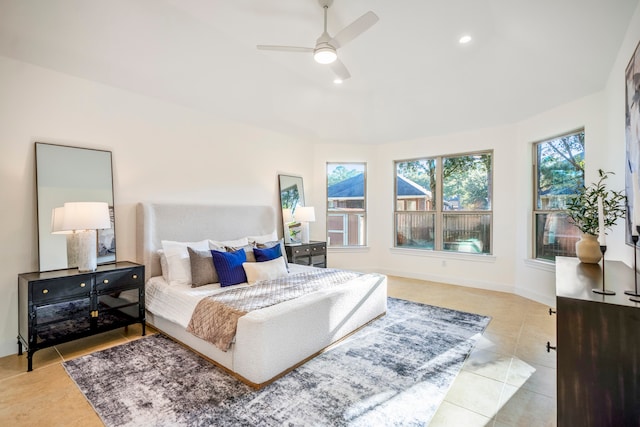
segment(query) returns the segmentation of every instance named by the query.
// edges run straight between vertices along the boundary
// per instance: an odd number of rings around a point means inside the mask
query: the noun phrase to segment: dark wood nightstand
[[[285,248],[289,262],[297,264],[326,268],[327,264],[326,258],[327,254],[326,247],[326,242],[316,241],[310,241],[309,243],[295,244],[292,245],[286,244]]]
[[[145,335],[144,266],[129,262],[118,262],[113,264],[99,265],[96,271],[81,273],[76,269],[69,269],[44,272],[23,273],[18,276],[19,327],[18,344],[18,354],[22,355],[22,346],[27,347],[28,371],[32,371],[32,358],[35,351],[69,341],[136,323],[142,324],[142,335]]]

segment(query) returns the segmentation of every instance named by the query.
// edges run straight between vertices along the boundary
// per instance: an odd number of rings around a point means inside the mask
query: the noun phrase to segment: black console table
[[[32,371],[32,358],[35,351],[69,341],[136,323],[142,324],[142,335],[145,335],[144,266],[129,262],[118,262],[113,264],[100,265],[95,272],[79,273],[77,269],[70,269],[42,272],[25,273],[18,276],[19,327],[18,344],[18,354],[22,355],[22,346],[26,346],[28,362],[28,371]]]
[[[327,263],[326,258],[327,254],[326,247],[326,242],[318,241],[310,241],[309,243],[293,244],[286,244],[285,248],[289,262],[297,264],[314,266],[317,267],[326,267]]]
[[[556,257],[557,357],[557,408],[558,426],[599,426],[639,426],[640,420],[640,305],[631,301],[624,291],[634,289],[634,271],[620,261],[606,261],[605,289],[616,291],[615,295],[600,295],[593,292],[592,288],[602,288],[602,265],[580,263],[576,258]]]

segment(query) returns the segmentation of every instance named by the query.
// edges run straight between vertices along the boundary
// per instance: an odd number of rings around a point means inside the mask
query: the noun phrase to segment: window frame
[[[393,249],[405,249],[446,254],[462,254],[472,256],[493,256],[494,240],[493,236],[494,202],[493,191],[495,155],[493,149],[474,151],[412,158],[393,161],[393,177],[394,181],[393,204]],[[489,190],[490,210],[463,210],[459,211],[443,209],[444,205],[444,176],[443,172],[444,158],[490,155]],[[436,200],[432,200],[432,209],[421,211],[398,210],[398,177],[398,164],[419,161],[434,161],[435,175],[435,184]],[[444,225],[446,215],[456,216],[473,215],[489,215],[489,233],[490,251],[485,253],[472,253],[454,250],[444,250],[444,238],[445,234]],[[420,212],[434,216],[433,223],[433,231],[434,235],[433,248],[398,246],[398,214],[409,212]]]
[[[367,162],[363,161],[327,161],[325,167],[325,190],[326,212],[326,227],[325,236],[328,249],[344,248],[348,249],[359,248],[365,248],[368,244],[368,222],[367,169]],[[363,204],[362,211],[354,212],[353,214],[363,218],[364,224],[362,228],[362,235],[360,235],[360,230],[358,230],[358,236],[361,237],[362,244],[343,244],[349,240],[349,225],[348,214],[343,215],[343,220],[344,230],[334,230],[330,229],[330,223],[329,218],[332,216],[337,216],[336,211],[331,211],[329,204],[329,174],[328,170],[330,165],[338,166],[341,165],[361,165],[363,170]],[[331,245],[329,232],[339,233],[343,233],[343,243],[339,245]]]
[[[538,249],[538,215],[545,215],[562,213],[566,212],[566,209],[546,209],[538,208],[539,188],[539,164],[538,147],[543,144],[565,137],[582,133],[584,142],[583,149],[583,157],[586,153],[586,134],[584,126],[572,130],[536,141],[532,143],[532,190],[531,233],[530,260],[537,262],[555,264],[555,259],[551,260],[537,257]],[[586,168],[583,171],[583,186],[584,183]]]

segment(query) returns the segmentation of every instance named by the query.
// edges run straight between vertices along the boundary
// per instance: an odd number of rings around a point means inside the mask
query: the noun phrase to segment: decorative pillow
[[[243,247],[249,245],[249,240],[245,237],[244,238],[233,240],[221,241],[209,240],[209,249],[216,250],[220,250],[226,247]]]
[[[211,250],[214,265],[218,275],[221,287],[229,286],[241,283],[247,282],[247,278],[242,264],[246,262],[246,253],[243,249],[232,252],[223,252]]]
[[[253,252],[254,245],[250,243],[250,244],[244,246],[236,247],[226,246],[224,247],[224,251],[229,252],[231,252],[239,250],[244,250],[246,253],[247,262],[256,262],[256,260],[255,256]]]
[[[192,282],[189,256],[187,248],[190,247],[196,250],[209,250],[208,240],[196,242],[183,242],[167,241],[163,240],[161,242],[164,253],[166,257],[168,268],[168,283],[171,285],[190,285]]]
[[[256,244],[261,244],[269,242],[278,240],[277,233],[275,230],[274,231],[268,234],[255,236],[247,236],[247,238],[249,242],[253,242]]]
[[[214,266],[211,253],[210,251],[196,251],[189,247],[188,248],[192,279],[191,287],[196,287],[219,282],[219,278]]]
[[[166,257],[166,256],[163,250],[158,250],[157,253],[160,257],[160,263],[161,267],[162,275],[164,279],[167,284],[169,281],[168,277],[169,271],[168,263]]]
[[[269,248],[278,245],[280,246],[282,257],[283,255],[286,264],[288,264],[288,260],[284,244],[284,239],[279,239],[281,240],[277,240],[264,243],[260,243],[256,244],[256,247],[261,248]]]
[[[281,248],[279,244],[278,244],[268,248],[253,248],[253,253],[257,262],[264,262],[272,260],[282,256]]]
[[[277,258],[269,261],[250,263],[245,262],[242,265],[247,278],[247,282],[252,285],[258,281],[276,279],[288,275],[283,256]]]

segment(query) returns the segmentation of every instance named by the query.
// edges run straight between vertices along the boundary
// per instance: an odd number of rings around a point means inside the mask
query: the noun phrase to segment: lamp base
[[[77,266],[79,272],[91,272],[96,270],[97,266],[97,243],[96,241],[97,237],[96,230],[85,230],[76,232],[78,241],[77,252]]]
[[[301,222],[301,242],[307,244],[310,242],[309,222]]]

